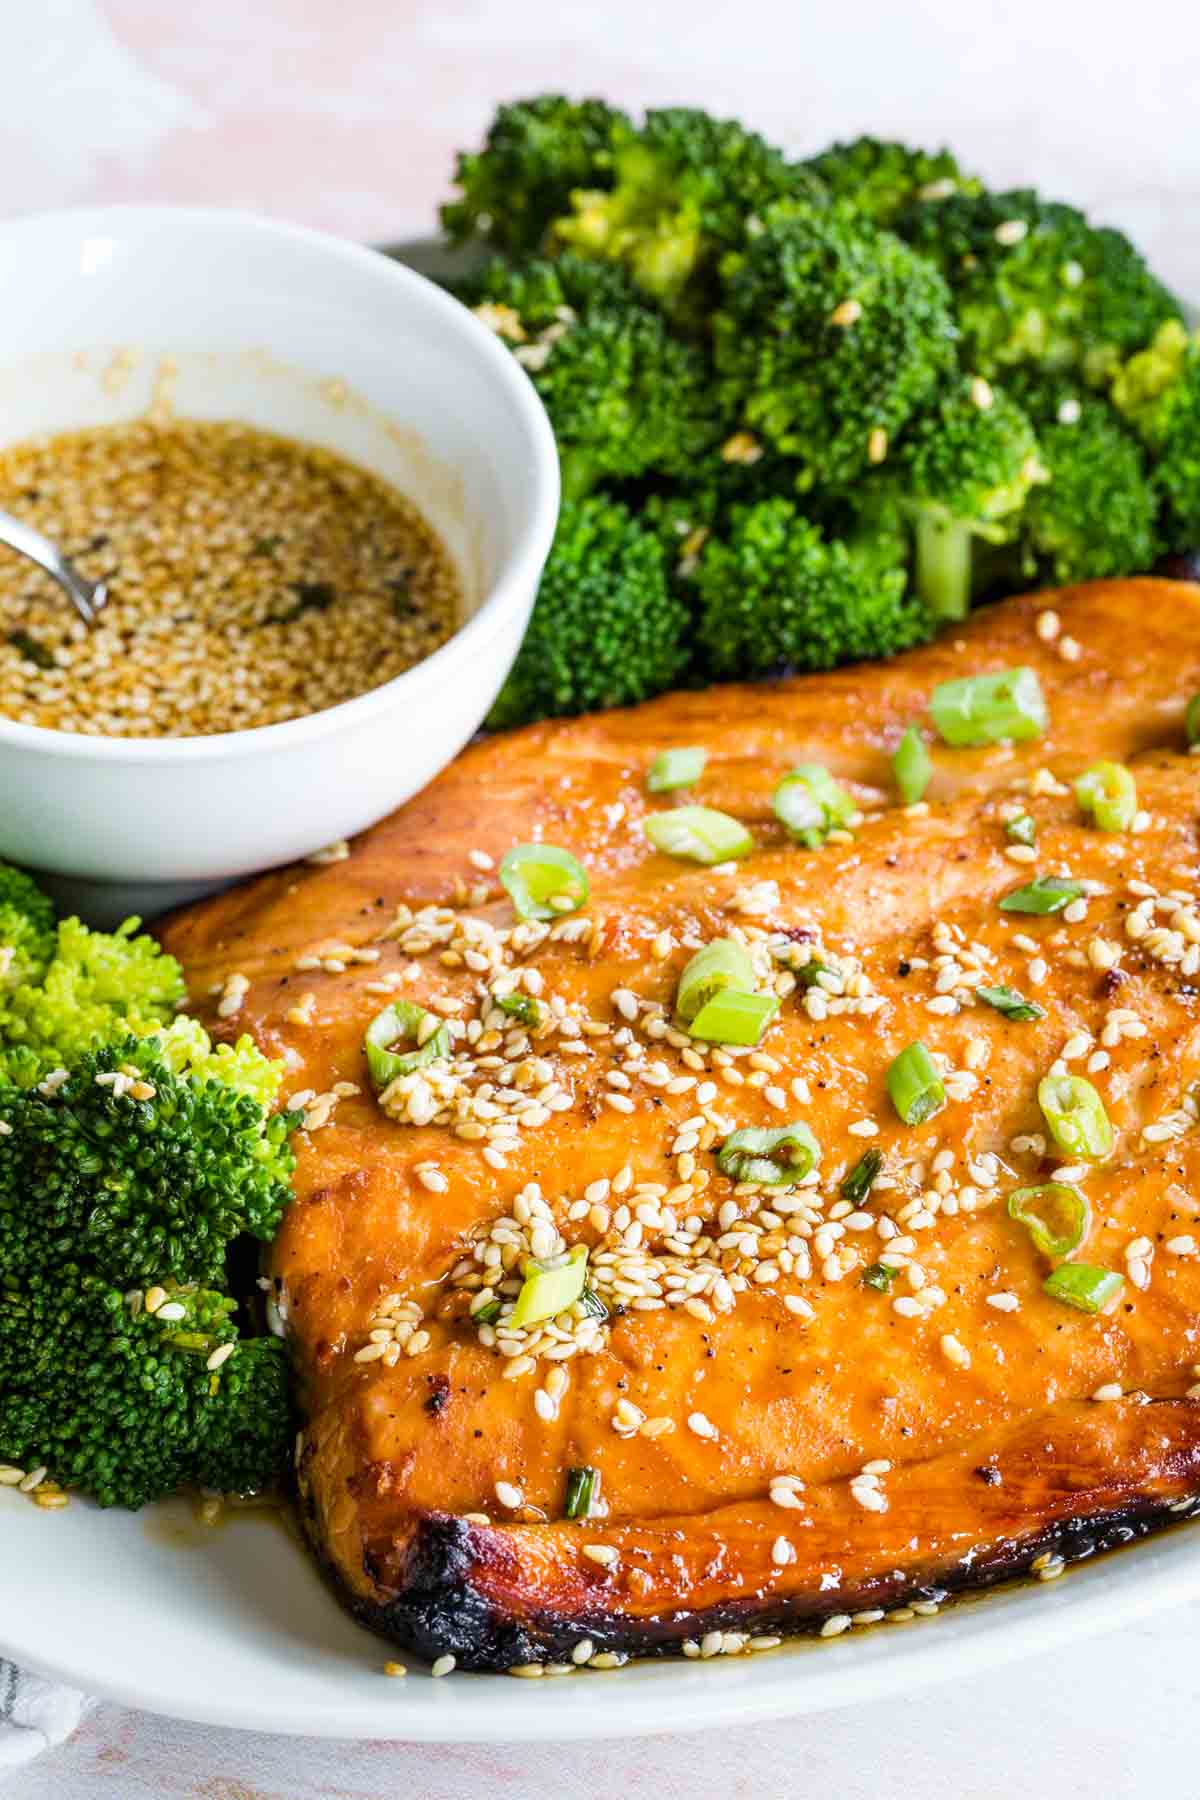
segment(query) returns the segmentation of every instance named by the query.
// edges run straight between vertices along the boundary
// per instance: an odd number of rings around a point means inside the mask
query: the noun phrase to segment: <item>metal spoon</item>
[[[20,519],[0,510],[0,541],[39,566],[55,581],[70,600],[85,624],[90,627],[94,624],[108,597],[107,588],[104,582],[93,583],[86,579],[49,539]]]

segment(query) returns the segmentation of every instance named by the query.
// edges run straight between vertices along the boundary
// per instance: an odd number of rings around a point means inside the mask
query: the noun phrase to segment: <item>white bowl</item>
[[[535,391],[509,353],[464,308],[423,277],[367,249],[315,232],[217,209],[117,208],[58,213],[0,223],[0,446],[37,434],[129,420],[166,397],[181,416],[242,421],[327,447],[387,478],[421,508],[455,558],[464,591],[464,620],[456,634],[424,662],[367,694],[301,719],[241,732],[177,739],[102,739],[29,727],[0,718],[0,855],[68,881],[98,919],[134,906],[145,914],[241,875],[289,860],[361,829],[416,792],[453,757],[480,724],[516,655],[554,528],[559,470],[552,433]]]

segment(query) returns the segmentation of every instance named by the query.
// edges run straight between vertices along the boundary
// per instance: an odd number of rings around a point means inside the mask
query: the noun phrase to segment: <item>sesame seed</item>
[[[688,1415],[687,1423],[689,1430],[695,1435],[702,1438],[712,1440],[718,1437],[718,1431],[704,1413],[697,1411]]]
[[[431,1667],[431,1675],[435,1678],[442,1678],[451,1673],[457,1665],[457,1659],[455,1655],[447,1653],[440,1656],[434,1661]]]
[[[1027,236],[1029,227],[1026,221],[1018,218],[1004,221],[995,227],[993,234],[996,241],[1004,247],[1011,247],[1020,243]]]
[[[498,1502],[504,1507],[510,1510],[514,1510],[521,1507],[524,1502],[523,1490],[518,1486],[502,1480],[495,1483],[494,1491]]]
[[[888,433],[881,427],[876,427],[869,433],[867,448],[868,461],[873,464],[880,464],[885,460],[888,453],[889,443]]]
[[[590,1543],[582,1545],[582,1554],[595,1564],[607,1568],[613,1567],[618,1560],[618,1552],[615,1547],[603,1544]]]

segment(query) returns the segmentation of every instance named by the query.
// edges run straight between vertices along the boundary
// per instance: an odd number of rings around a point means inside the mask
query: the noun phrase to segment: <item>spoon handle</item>
[[[107,598],[106,584],[89,582],[60,551],[54,543],[21,519],[0,510],[0,542],[37,564],[55,581],[67,596],[86,625],[93,625]]]

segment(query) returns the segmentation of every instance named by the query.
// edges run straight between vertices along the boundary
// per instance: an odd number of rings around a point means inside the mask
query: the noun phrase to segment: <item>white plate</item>
[[[131,1706],[213,1724],[303,1735],[454,1742],[628,1736],[753,1722],[875,1699],[948,1678],[961,1679],[998,1664],[1128,1624],[1153,1610],[1200,1595],[1200,1521],[1176,1526],[1146,1543],[1078,1567],[1056,1583],[1029,1583],[950,1605],[939,1617],[861,1629],[831,1641],[807,1640],[752,1657],[632,1664],[620,1671],[523,1682],[503,1675],[456,1675],[435,1681],[415,1659],[405,1680],[384,1677],[383,1662],[400,1653],[353,1623],[325,1589],[306,1553],[276,1522],[244,1515],[215,1530],[194,1524],[185,1501],[171,1502],[140,1515],[98,1511],[78,1501],[61,1511],[44,1511],[11,1490],[0,1491],[0,1652],[30,1668]]]
[[[1122,1626],[1200,1594],[1200,1520],[1173,1527],[1147,1542],[1074,1569],[1051,1584],[1026,1583],[950,1605],[936,1618],[858,1630],[831,1641],[802,1640],[772,1653],[699,1663],[676,1660],[535,1681],[464,1675],[434,1681],[414,1658],[404,1681],[383,1676],[383,1662],[400,1653],[352,1622],[323,1585],[305,1550],[275,1522],[243,1515],[215,1531],[198,1526],[182,1500],[138,1514],[104,1513],[76,1501],[63,1511],[43,1511],[12,1491],[0,1490],[0,1652],[34,1670],[131,1706],[210,1724],[312,1736],[465,1742],[601,1738],[743,1724],[863,1702],[983,1670]],[[425,245],[400,251],[424,272],[439,273]]]

